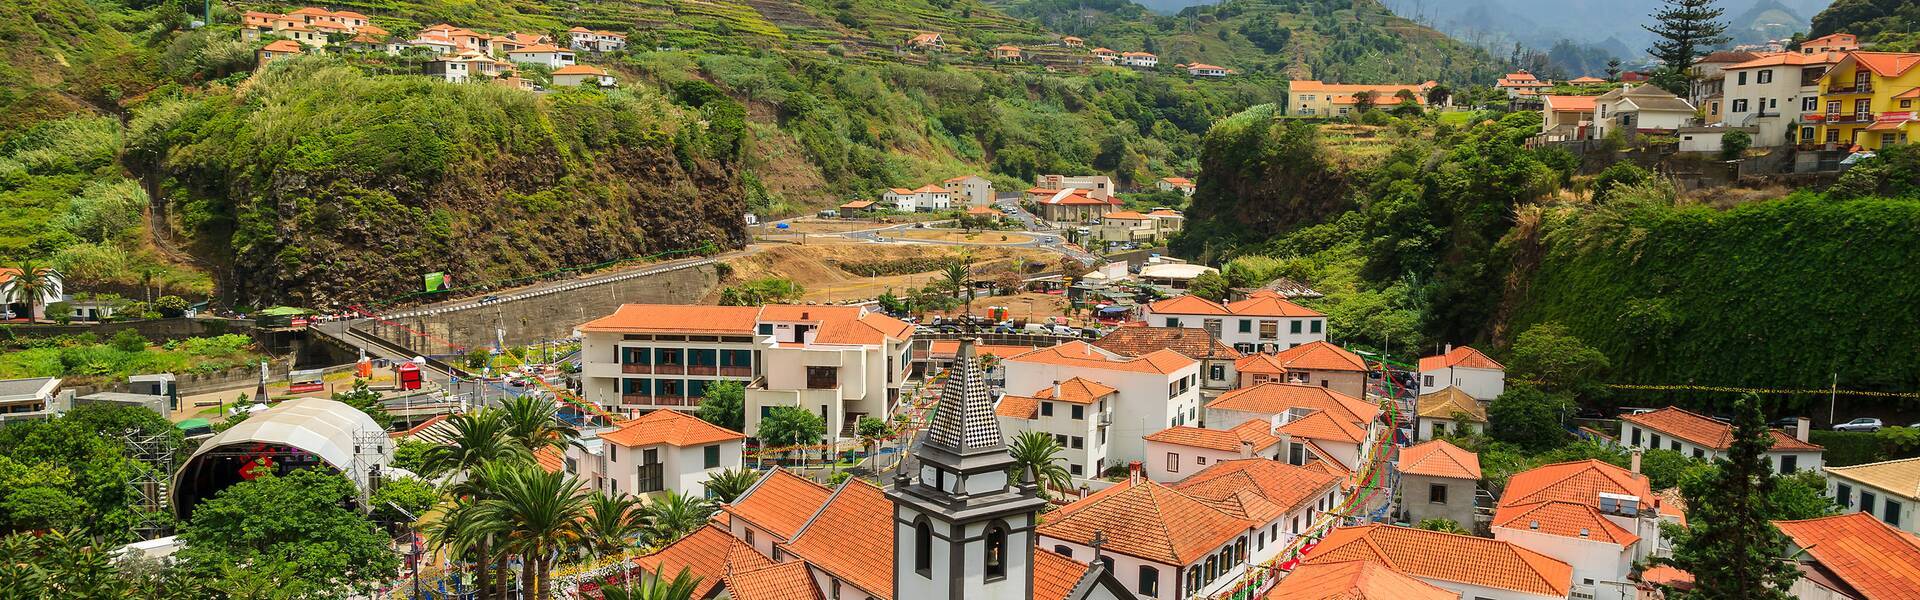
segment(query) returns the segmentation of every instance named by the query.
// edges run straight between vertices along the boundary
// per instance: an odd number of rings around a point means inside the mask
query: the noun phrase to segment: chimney
[[[1453,345],[1450,343],[1445,344],[1445,349],[1444,353],[1450,354],[1453,349]]]
[[[1139,461],[1131,461],[1128,466],[1129,470],[1129,484],[1137,484],[1140,479],[1140,472],[1142,468],[1142,463]]]
[[[1052,387],[1052,399],[1057,400],[1063,400],[1061,386],[1061,382],[1054,379]]]
[[[1254,447],[1253,441],[1242,440],[1240,444],[1241,451],[1240,452],[1242,458],[1249,458],[1253,457]]]
[[[1642,457],[1644,450],[1640,448],[1633,448],[1631,453],[1630,466],[1630,472],[1637,477],[1641,474],[1641,467]]]
[[[1798,441],[1805,442],[1809,442],[1810,428],[1810,418],[1806,417],[1800,417],[1796,419],[1794,436]]]

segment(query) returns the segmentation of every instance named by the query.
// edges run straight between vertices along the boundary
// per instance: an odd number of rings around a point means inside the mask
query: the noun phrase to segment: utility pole
[[[1838,423],[1837,416],[1837,372],[1833,372],[1832,377],[1830,391],[1830,420],[1829,425]]]

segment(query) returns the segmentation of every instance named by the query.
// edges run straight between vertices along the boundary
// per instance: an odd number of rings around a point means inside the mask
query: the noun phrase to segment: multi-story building
[[[1617,131],[1624,135],[1661,132],[1671,133],[1690,124],[1695,117],[1695,107],[1684,99],[1653,85],[1623,86],[1595,98],[1596,108],[1593,133],[1594,139],[1602,139]]]
[[[1762,55],[1754,59],[1724,67],[1724,124],[1729,127],[1750,127],[1758,129],[1753,136],[1753,147],[1769,147],[1799,143],[1816,143],[1816,121],[1806,120],[1805,115],[1821,115],[1820,82],[1826,71],[1846,57],[1843,52],[1780,52]]]
[[[1179,296],[1155,302],[1146,307],[1145,320],[1149,326],[1200,328],[1217,337],[1241,353],[1274,352],[1307,343],[1326,340],[1325,314],[1292,303],[1276,292],[1262,290],[1253,292],[1245,299],[1223,305],[1197,296]]]
[[[1442,355],[1422,357],[1418,363],[1420,375],[1419,389],[1422,394],[1451,386],[1459,388],[1474,398],[1489,402],[1496,398],[1505,391],[1504,366],[1477,350],[1466,346],[1455,347],[1449,344]]]
[[[1056,190],[1072,190],[1081,195],[1098,200],[1108,200],[1117,191],[1110,177],[1101,175],[1068,176],[1056,174],[1038,175],[1035,184],[1037,188]]]
[[[1257,420],[1249,420],[1230,429],[1209,429],[1186,425],[1165,429],[1145,437],[1147,457],[1144,466],[1147,477],[1154,481],[1166,483],[1177,482],[1212,465],[1229,460],[1254,459],[1277,460],[1286,440],[1276,434],[1269,423]]]
[[[1204,425],[1210,429],[1231,429],[1249,421],[1257,421],[1274,425],[1273,432],[1283,438],[1284,462],[1304,466],[1315,460],[1327,461],[1334,471],[1347,472],[1359,469],[1386,429],[1379,421],[1381,410],[1371,403],[1318,386],[1280,383],[1267,383],[1226,393],[1207,404]]]
[[[832,489],[777,466],[733,502],[721,506],[725,525],[733,537],[743,541],[763,556],[776,556],[774,549],[792,539],[808,518],[819,510],[833,494]]]
[[[575,50],[581,51],[601,53],[613,52],[623,50],[627,44],[627,36],[621,33],[601,30],[590,30],[583,27],[574,27],[568,30],[569,47]]]
[[[1095,236],[1100,240],[1112,242],[1138,242],[1151,244],[1163,241],[1179,231],[1183,223],[1183,218],[1179,213],[1170,209],[1164,209],[1146,213],[1134,211],[1123,211],[1109,212],[1100,216],[1101,223],[1094,231]]]
[[[544,65],[552,69],[556,69],[575,64],[576,55],[574,51],[545,44],[539,44],[520,48],[506,53],[507,59],[515,63]]]
[[[1365,398],[1369,370],[1363,358],[1341,347],[1324,341],[1315,341],[1296,346],[1271,354],[1263,353],[1247,355],[1235,363],[1241,378],[1240,387],[1247,387],[1271,381],[1327,387],[1351,397]]]
[[[1871,150],[1891,145],[1908,143],[1912,134],[1920,131],[1920,126],[1916,126],[1916,101],[1920,101],[1920,68],[1920,53],[1903,53],[1854,51],[1828,70],[1821,80],[1821,96],[1824,112],[1818,119],[1817,133],[1819,141],[1833,149],[1845,149],[1854,145]]]
[[[1286,114],[1302,116],[1339,116],[1347,114],[1356,107],[1361,98],[1369,98],[1374,106],[1391,107],[1401,102],[1399,96],[1402,91],[1412,95],[1417,103],[1426,106],[1426,94],[1439,84],[1434,81],[1417,84],[1366,85],[1362,84],[1330,84],[1315,80],[1292,80],[1288,85]]]
[[[675,411],[663,410],[651,412],[602,430],[583,432],[582,438],[564,452],[564,471],[597,490],[616,495],[642,496],[670,490],[683,495],[707,496],[706,483],[716,472],[742,466],[744,435],[706,422],[694,416]]]
[[[1182,177],[1165,177],[1156,182],[1156,188],[1162,191],[1179,191],[1184,195],[1189,197],[1193,195],[1196,189],[1196,184],[1188,178]]]
[[[1270,589],[1265,598],[1318,598],[1418,600],[1460,600],[1461,593],[1432,585],[1376,561],[1354,560],[1346,561],[1299,565]]]
[[[1889,525],[1909,533],[1920,535],[1920,458],[1903,459],[1842,467],[1826,467],[1824,471],[1829,488],[1828,494],[1839,506],[1841,511],[1863,513],[1874,516]]]
[[[1092,343],[1097,347],[1122,356],[1130,357],[1139,356],[1163,349],[1170,349],[1201,362],[1201,382],[1203,401],[1228,390],[1240,387],[1234,365],[1241,355],[1214,336],[1201,329],[1145,326],[1117,328]]]
[[[943,181],[943,187],[950,193],[953,200],[963,201],[970,206],[989,206],[995,202],[994,188],[991,181],[976,175],[966,175],[947,179]]]
[[[1302,562],[1307,565],[1363,561],[1372,561],[1394,566],[1403,574],[1474,600],[1566,600],[1572,591],[1573,568],[1565,562],[1511,543],[1478,537],[1379,524],[1337,528],[1328,534]]]
[[[688,410],[697,407],[707,387],[721,380],[746,383],[747,434],[756,431],[759,419],[776,406],[798,406],[820,413],[827,424],[830,443],[849,437],[848,429],[862,416],[888,414],[909,369],[908,350],[913,326],[856,306],[794,306],[734,307],[679,305],[624,305],[613,314],[575,328],[583,341],[582,396],[610,411],[632,414],[659,409]]]
[[[443,56],[424,65],[424,70],[427,75],[443,78],[448,82],[459,83],[475,80],[490,80],[512,73],[513,64],[478,51],[469,50],[453,56]]]
[[[1432,440],[1400,450],[1397,465],[1400,476],[1398,506],[1407,522],[1416,523],[1429,519],[1446,519],[1472,530],[1477,520],[1477,506],[1478,486],[1482,473],[1477,455],[1443,440]]]
[[[1649,412],[1621,414],[1621,442],[1632,448],[1671,450],[1696,459],[1709,461],[1726,456],[1733,442],[1732,425],[1675,407],[1668,407]],[[1805,468],[1820,472],[1823,466],[1823,447],[1808,442],[1809,426],[1807,419],[1801,418],[1793,434],[1771,429],[1773,444],[1763,455],[1775,473],[1789,474]]]
[[[1025,395],[1005,394],[996,403],[996,414],[1003,432],[1012,437],[1030,431],[1045,432],[1054,437],[1062,451],[1060,457],[1073,477],[1099,477],[1106,466],[1113,463],[1108,460],[1109,431],[1114,419],[1114,407],[1118,402],[1118,390],[1084,378],[1076,377]]]
[[[1138,51],[1131,51],[1129,52],[1121,52],[1119,60],[1119,64],[1124,66],[1149,69],[1157,66],[1158,60],[1157,56],[1151,53]]]
[[[1591,504],[1561,500],[1549,500],[1514,506],[1501,506],[1492,521],[1491,530],[1495,539],[1551,557],[1571,566],[1574,595],[1597,600],[1630,600],[1638,597],[1630,577],[1635,559],[1634,548],[1639,540],[1638,536],[1612,521]]]
[[[1552,87],[1553,83],[1549,80],[1543,80],[1524,70],[1520,70],[1506,75],[1496,82],[1495,89],[1507,94],[1509,99],[1516,99],[1524,97],[1536,97],[1544,90]]]
[[[944,187],[929,184],[918,188],[892,188],[883,193],[881,202],[902,212],[926,212],[946,210],[952,207],[953,192]]]
[[[56,398],[63,380],[58,378],[43,377],[35,378],[0,380],[0,426],[9,420],[30,419],[43,419],[57,413]]]
[[[1687,99],[1693,105],[1702,108],[1704,125],[1712,125],[1723,121],[1724,67],[1758,58],[1756,53],[1736,50],[1723,50],[1709,53],[1696,60],[1690,69],[1691,74]]]
[[[1589,135],[1596,108],[1594,96],[1551,95],[1541,95],[1543,117],[1542,134],[1549,136],[1551,141],[1587,139]]]
[[[1200,401],[1200,362],[1172,350],[1159,350],[1129,359],[1078,340],[1002,359],[1008,390],[1039,396],[1049,393],[1056,381],[1064,383],[1077,377],[1113,390],[1108,411],[1097,411],[1097,405],[1087,408],[1088,424],[1096,424],[1100,419],[1111,423],[1103,434],[1095,430],[1093,442],[1105,446],[1105,460],[1093,460],[1089,473],[1098,473],[1109,467],[1145,458],[1144,437],[1161,429],[1198,422]]]
[[[1861,49],[1856,35],[1844,33],[1834,33],[1829,35],[1804,41],[1798,48],[1799,53],[1814,54],[1836,52],[1849,52]]]
[[[1638,471],[1640,454],[1635,452],[1632,467],[1623,468],[1593,459],[1545,465],[1511,476],[1499,500],[1494,525],[1521,531],[1537,531],[1531,520],[1576,522],[1598,518],[1620,528],[1605,536],[1627,550],[1618,557],[1606,552],[1607,562],[1584,565],[1584,576],[1574,584],[1588,594],[1611,586],[1603,583],[1625,581],[1628,572],[1619,569],[1654,556],[1664,556],[1670,551],[1662,533],[1662,524],[1684,522],[1679,510],[1667,505],[1665,497],[1653,494],[1648,477]],[[1558,516],[1535,519],[1514,516],[1529,513]],[[1542,552],[1559,552],[1558,545],[1532,548]],[[1602,535],[1597,525],[1589,525],[1589,535]],[[1522,538],[1522,545],[1533,543]]]
[[[1065,223],[1084,223],[1092,221],[1110,209],[1116,203],[1087,196],[1078,188],[1056,190],[1044,188],[1030,188],[1026,193],[1031,209],[1035,215],[1044,220]]]

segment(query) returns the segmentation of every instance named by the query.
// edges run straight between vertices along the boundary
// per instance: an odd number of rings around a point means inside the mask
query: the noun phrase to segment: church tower
[[[886,493],[894,507],[895,534],[894,597],[934,600],[1026,600],[1032,597],[1033,557],[1038,512],[1046,501],[1038,496],[1037,484],[1009,481],[1007,472],[1013,462],[1000,431],[984,373],[972,339],[963,339],[935,410],[935,417],[913,447],[913,473],[900,473]]]

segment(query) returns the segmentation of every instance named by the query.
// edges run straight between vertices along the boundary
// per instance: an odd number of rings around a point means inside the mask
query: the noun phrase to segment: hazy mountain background
[[[1516,42],[1529,48],[1546,49],[1563,40],[1616,52],[1629,61],[1641,57],[1653,37],[1641,27],[1649,22],[1649,15],[1661,5],[1660,0],[1381,0],[1399,15],[1427,24],[1460,39],[1494,49],[1510,48]],[[1735,44],[1785,38],[1797,31],[1806,31],[1810,18],[1831,4],[1831,0],[1721,0],[1718,4],[1724,11]]]

